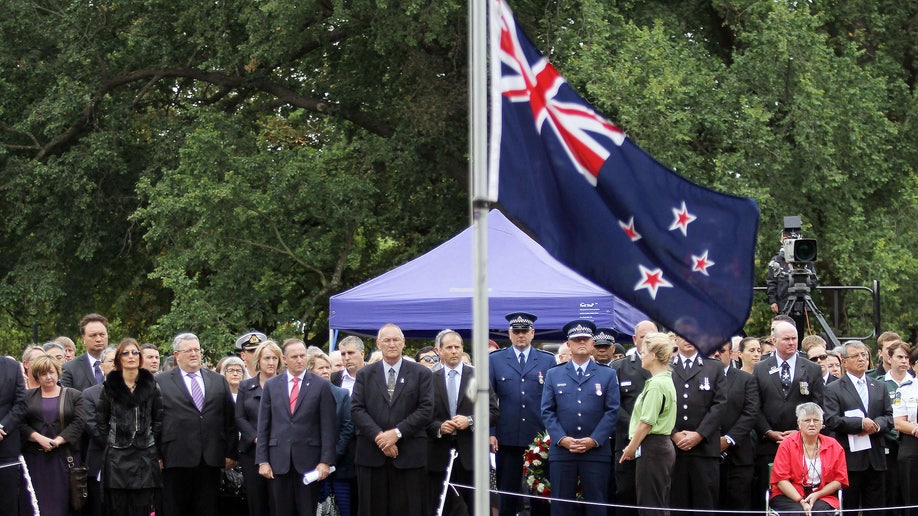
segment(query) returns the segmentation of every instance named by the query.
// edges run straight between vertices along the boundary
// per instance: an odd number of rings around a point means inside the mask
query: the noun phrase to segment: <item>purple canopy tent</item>
[[[508,325],[503,315],[516,311],[525,311],[537,315],[536,329],[538,337],[545,338],[553,334],[560,340],[560,329],[568,322],[576,318],[592,319],[599,327],[610,327],[630,336],[636,323],[647,318],[642,313],[559,262],[497,210],[491,210],[488,216],[488,235],[489,327],[505,332]],[[330,329],[371,336],[385,323],[396,323],[410,337],[431,337],[444,328],[451,328],[468,336],[472,328],[472,260],[473,228],[467,229],[423,255],[349,290],[331,297],[329,324]]]

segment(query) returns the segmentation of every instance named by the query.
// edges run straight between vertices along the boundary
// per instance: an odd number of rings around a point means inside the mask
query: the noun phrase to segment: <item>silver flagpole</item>
[[[470,125],[469,130],[472,215],[474,228],[473,263],[473,325],[472,344],[476,368],[476,400],[474,413],[475,429],[473,434],[474,452],[474,513],[478,516],[490,516],[489,489],[489,418],[488,308],[487,285],[487,216],[490,204],[488,188],[487,117],[488,100],[487,95],[487,51],[488,29],[486,0],[470,0],[469,13],[469,39],[470,61],[469,69],[470,93]]]

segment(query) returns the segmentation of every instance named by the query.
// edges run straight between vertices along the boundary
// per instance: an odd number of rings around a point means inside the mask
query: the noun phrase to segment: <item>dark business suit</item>
[[[884,436],[893,426],[892,408],[888,392],[884,382],[871,378],[866,378],[869,406],[865,407],[850,376],[846,373],[837,381],[826,386],[824,405],[826,426],[835,436],[844,449],[849,479],[849,486],[844,495],[846,508],[873,508],[886,506],[884,473],[887,469],[885,453]],[[848,435],[863,433],[862,417],[845,416],[845,412],[858,409],[880,427],[879,431],[869,436],[871,447],[866,450],[851,452]]]
[[[62,386],[69,387],[83,391],[92,386],[98,384],[90,361],[95,359],[85,353],[72,360],[63,364],[60,382]]]
[[[359,496],[354,463],[356,452],[356,431],[353,427],[353,423],[351,420],[352,433],[345,456],[339,456],[335,474],[335,478],[339,480],[347,479],[350,489],[350,513],[342,516],[357,516],[359,504]],[[330,378],[332,385],[343,389],[348,392],[343,386],[343,376],[344,370],[331,373]],[[348,419],[350,420],[349,404],[348,406]]]
[[[257,431],[258,412],[263,390],[260,384],[260,377],[256,376],[242,381],[239,385],[235,408],[235,421],[240,435],[239,446],[239,463],[242,470],[245,483],[247,501],[250,515],[273,513],[273,501],[267,480],[258,473],[258,466],[255,461],[255,442]]]
[[[501,414],[500,422],[490,427],[490,436],[496,437],[498,444],[496,455],[496,477],[498,490],[509,492],[522,492],[521,474],[525,450],[539,433],[545,430],[540,411],[544,377],[548,370],[556,364],[554,355],[530,346],[530,352],[524,368],[520,368],[516,347],[511,346],[489,354],[489,371],[491,387],[498,398]],[[519,498],[501,495],[499,516],[514,516],[518,511]]]
[[[302,481],[303,474],[312,471],[321,463],[331,466],[335,465],[337,433],[336,414],[336,404],[329,382],[308,371],[303,374],[294,410],[291,414],[290,407],[289,385],[292,376],[285,372],[265,382],[259,409],[255,460],[256,464],[270,464],[275,479],[270,483],[275,505],[275,516],[297,515],[315,515],[318,497],[318,482],[304,485]]]
[[[430,474],[430,490],[433,507],[437,507],[442,490],[451,449],[455,449],[458,454],[454,464],[450,479],[453,484],[472,485],[474,465],[473,432],[477,425],[473,422],[472,427],[464,430],[459,430],[447,435],[441,435],[440,428],[444,421],[450,419],[449,399],[446,383],[446,374],[448,370],[444,367],[433,373],[434,404],[432,421],[427,426],[428,442],[428,470]],[[474,366],[463,365],[461,371],[456,408],[456,415],[474,417],[474,400],[468,397],[468,388],[474,377]],[[496,423],[499,416],[496,397],[492,391],[489,397],[489,418],[492,423]],[[460,488],[459,492],[471,514],[474,504],[474,491]],[[449,496],[443,514],[451,514],[456,501]],[[487,426],[480,424],[479,429]]]
[[[754,493],[763,495],[753,497],[755,504],[753,508],[764,507],[764,496],[769,484],[769,463],[773,462],[778,446],[776,442],[764,435],[772,429],[779,432],[797,430],[796,406],[802,403],[813,402],[822,407],[825,387],[820,366],[799,355],[796,356],[796,364],[789,391],[784,395],[775,353],[755,365],[753,373],[758,390],[760,403],[756,424],[756,430],[759,440],[756,446],[756,477]]]
[[[25,386],[19,364],[15,361],[0,355],[0,424],[6,434],[0,441],[0,466],[19,463],[18,458],[21,446],[21,441],[19,427],[25,412]],[[20,466],[0,468],[0,493],[4,493],[4,503],[0,503],[0,516],[14,516],[18,514],[18,504],[20,488]]]
[[[164,466],[163,475],[163,505],[165,516],[184,515],[195,516],[216,515],[218,504],[220,475],[227,458],[234,459],[238,456],[238,435],[235,423],[234,403],[226,380],[220,374],[204,369],[199,370],[204,384],[204,407],[199,412],[182,377],[183,371],[177,367],[155,376],[163,396],[162,453]]]
[[[751,487],[754,470],[755,447],[751,436],[759,409],[758,392],[754,377],[750,374],[731,365],[726,372],[726,391],[727,397],[721,417],[721,436],[728,437],[728,448],[723,452],[725,457],[720,467],[720,494],[718,508],[723,509],[743,510],[748,509],[752,494]],[[734,444],[729,444],[730,439]]]
[[[352,399],[352,419],[357,434],[356,463],[360,496],[359,514],[363,516],[426,516],[431,509],[427,502],[427,443],[426,428],[433,415],[432,374],[425,366],[402,359],[391,401],[388,395],[383,361],[363,367],[357,374]],[[398,455],[394,458],[386,457],[374,442],[378,433],[397,428],[403,436],[397,441]]]
[[[548,371],[544,383],[541,407],[543,422],[553,442],[549,449],[550,475],[553,496],[568,500],[575,500],[579,478],[584,501],[606,504],[608,495],[608,477],[614,452],[611,437],[614,433],[619,407],[620,396],[616,372],[589,359],[584,365],[585,370],[582,376],[577,376],[576,363],[572,360]],[[583,453],[572,453],[558,444],[565,437],[576,439],[591,438],[597,446]],[[553,502],[550,513],[554,516],[580,514],[580,508],[572,504]],[[599,516],[607,514],[605,507],[588,505],[581,509],[588,516]]]
[[[682,361],[686,358],[677,354],[673,364],[672,380],[676,391],[676,420],[673,432],[688,431],[698,432],[703,437],[699,443],[687,451],[675,448],[676,459],[673,471],[673,478],[682,480],[672,482],[670,498],[671,506],[683,508],[715,509],[719,499],[719,475],[720,431],[723,411],[725,407],[727,390],[722,364],[719,360],[707,359],[696,354],[690,368],[683,368]]]
[[[82,512],[83,516],[100,516],[104,513],[101,483],[97,479],[102,468],[107,436],[96,438],[96,406],[99,400],[104,384],[96,384],[83,391],[83,406],[85,414],[84,435],[88,437],[87,444],[84,453],[84,462],[87,467],[87,476],[88,498]]]

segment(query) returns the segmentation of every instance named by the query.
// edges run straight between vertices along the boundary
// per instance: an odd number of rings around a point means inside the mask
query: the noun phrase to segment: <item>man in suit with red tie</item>
[[[357,374],[352,397],[352,420],[357,433],[356,463],[359,494],[359,515],[364,516],[427,516],[432,512],[427,495],[427,426],[433,415],[433,398],[432,375],[425,366],[402,359],[405,339],[401,329],[393,324],[386,324],[379,331],[376,342],[383,360],[362,368]]]
[[[259,467],[259,474],[273,481],[269,484],[274,495],[276,516],[315,516],[318,500],[318,481],[325,479],[335,463],[337,435],[336,428],[336,404],[329,382],[306,370],[307,355],[305,343],[293,339],[285,345],[283,352],[287,371],[268,380],[265,384],[259,409],[255,459]],[[303,484],[303,475],[314,470],[318,477],[308,485]]]
[[[885,472],[887,468],[883,436],[893,428],[892,406],[885,384],[865,375],[869,364],[869,353],[867,347],[859,341],[846,341],[842,347],[846,372],[840,379],[826,386],[824,402],[826,428],[833,432],[845,451],[849,480],[849,486],[844,495],[846,509],[871,509],[885,506]],[[856,436],[854,442],[849,441],[849,436]]]
[[[473,432],[476,427],[474,419],[474,400],[468,397],[467,393],[474,376],[474,367],[462,364],[463,342],[461,337],[456,331],[448,330],[441,334],[439,349],[440,363],[443,367],[433,373],[434,404],[433,417],[427,428],[429,446],[428,469],[430,476],[430,489],[433,508],[437,508],[443,487],[451,449],[455,449],[459,455],[455,460],[449,482],[468,486],[473,484]],[[499,416],[496,397],[492,390],[489,406],[489,420],[495,424]],[[460,488],[459,492],[471,515],[473,508],[474,491]],[[444,514],[455,514],[454,509],[461,505],[454,496],[447,496]],[[480,430],[487,425],[477,425]]]
[[[202,349],[198,338],[193,333],[181,333],[174,338],[172,344],[176,367],[169,371],[155,376],[163,397],[163,416],[161,442],[163,468],[163,511],[166,516],[200,516],[217,515],[221,469],[233,467],[238,454],[238,436],[234,415],[234,403],[228,384],[222,375],[202,367]]]

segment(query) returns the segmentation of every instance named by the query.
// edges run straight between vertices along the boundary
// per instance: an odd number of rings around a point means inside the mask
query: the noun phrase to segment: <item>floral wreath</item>
[[[533,442],[529,445],[524,454],[523,467],[523,473],[526,483],[532,493],[545,497],[550,497],[551,493],[551,487],[546,470],[549,449],[551,444],[551,439],[547,432],[541,432],[535,436]]]

